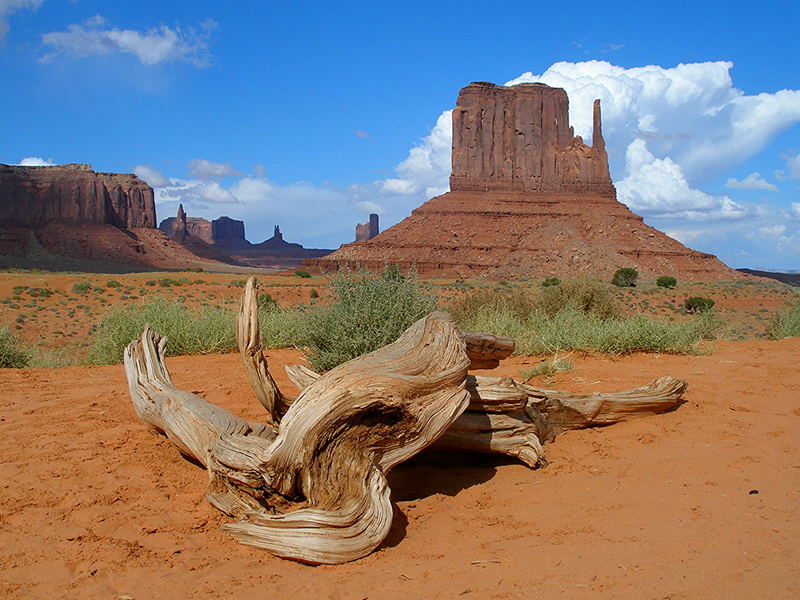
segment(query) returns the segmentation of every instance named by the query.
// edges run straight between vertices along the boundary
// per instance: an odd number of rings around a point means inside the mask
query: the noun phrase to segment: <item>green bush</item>
[[[296,270],[294,274],[296,276],[300,278],[310,278],[311,274],[307,271],[303,270]]]
[[[205,307],[195,310],[189,309],[177,301],[158,297],[136,306],[121,307],[111,311],[100,321],[88,353],[87,361],[92,364],[111,364],[121,362],[124,347],[140,335],[147,323],[153,330],[168,337],[167,351],[168,355],[189,354],[201,354],[236,350],[235,328],[236,316],[233,311],[219,307]]]
[[[607,319],[619,316],[620,312],[611,290],[607,284],[595,279],[587,278],[575,278],[554,286],[550,286],[543,290],[534,305],[535,310],[540,311],[551,317],[560,311],[568,309],[574,309],[581,312],[590,313],[602,319]]]
[[[278,308],[277,302],[275,300],[270,294],[266,293],[262,293],[258,295],[257,305],[259,310],[268,311],[277,310]]]
[[[615,273],[611,281],[612,284],[619,287],[635,287],[638,279],[638,271],[632,268],[620,268]]]
[[[113,280],[108,280],[106,283],[106,287],[113,288],[118,288],[122,287],[122,285],[119,281],[115,280],[111,279]]]
[[[319,293],[316,289],[312,288],[309,293],[309,297],[313,299],[315,299],[319,297]]]
[[[559,278],[554,276],[552,276],[543,280],[542,285],[541,283],[542,287],[549,287],[559,285],[561,282]]]
[[[656,281],[656,286],[671,289],[677,287],[677,279],[673,277],[669,276],[660,276]]]
[[[0,325],[0,368],[24,368],[29,365],[30,358],[29,353],[21,347],[17,339],[7,327]]]
[[[387,280],[397,281],[401,281],[405,278],[399,265],[387,265],[384,269],[382,273],[382,277]]]
[[[340,273],[330,277],[330,285],[334,300],[329,304],[307,312],[307,336],[305,341],[310,350],[309,359],[315,369],[324,370],[332,368],[346,361],[395,341],[409,325],[436,308],[436,298],[422,291],[415,277],[408,276],[401,280],[397,280],[370,273]]]
[[[489,332],[515,339],[517,354],[549,354],[570,349],[618,354],[641,351],[684,353],[695,352],[699,341],[713,338],[721,323],[711,314],[701,315],[680,323],[659,320],[641,315],[625,318],[614,303],[610,291],[597,281],[585,280],[574,280],[551,288],[546,288],[537,299],[522,293],[509,293],[481,290],[453,301],[448,306],[462,329]],[[567,291],[559,291],[563,286]]]
[[[54,291],[47,288],[30,288],[28,293],[32,297],[48,298],[54,294]]]
[[[768,332],[771,339],[783,339],[783,338],[800,336],[800,299],[792,305],[775,315],[769,327]]]
[[[684,304],[686,310],[690,313],[706,312],[712,309],[715,303],[714,300],[703,297],[690,297],[685,299]]]
[[[72,286],[73,293],[80,294],[85,294],[93,287],[89,281],[82,281],[84,282],[77,283]]]

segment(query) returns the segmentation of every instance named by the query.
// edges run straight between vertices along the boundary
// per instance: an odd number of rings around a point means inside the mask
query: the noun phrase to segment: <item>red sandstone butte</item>
[[[592,147],[585,144],[569,125],[568,100],[565,90],[536,83],[506,87],[480,81],[461,89],[453,115],[453,140],[450,191],[421,205],[411,216],[372,239],[345,245],[327,257],[303,262],[309,268],[326,272],[342,267],[380,269],[389,263],[416,270],[423,277],[481,277],[503,279],[590,275],[608,279],[620,267],[635,267],[645,279],[669,274],[688,280],[737,279],[743,277],[712,255],[694,251],[648,225],[616,199],[616,191],[611,181],[602,130],[599,99],[594,102]]]
[[[156,219],[154,197],[152,188],[132,174],[94,172],[89,164],[71,164],[56,166],[13,166],[0,164],[0,225],[7,225],[32,228],[42,227],[52,223],[60,223],[78,225],[112,225],[123,228],[156,228]]]

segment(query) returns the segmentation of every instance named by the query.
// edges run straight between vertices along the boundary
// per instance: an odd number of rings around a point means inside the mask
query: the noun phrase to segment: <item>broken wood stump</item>
[[[247,378],[266,413],[263,423],[247,422],[193,394],[174,388],[165,363],[166,339],[148,328],[124,350],[124,365],[133,404],[139,418],[167,436],[183,454],[204,465],[210,477],[206,497],[214,506],[236,520],[222,528],[242,543],[266,549],[278,556],[312,564],[336,564],[361,558],[377,548],[389,532],[393,511],[386,477],[391,468],[427,448],[499,453],[515,457],[531,468],[545,463],[542,445],[564,430],[612,423],[641,415],[663,412],[679,405],[687,383],[667,376],[625,393],[579,394],[537,388],[506,378],[468,376],[468,368],[495,366],[514,351],[514,341],[489,334],[459,331],[450,315],[437,311],[411,325],[395,342],[320,374],[304,366],[286,367],[290,380],[302,391],[296,399],[281,392],[269,372],[268,363],[262,351],[257,309],[257,285],[251,277],[244,291],[236,336]]]

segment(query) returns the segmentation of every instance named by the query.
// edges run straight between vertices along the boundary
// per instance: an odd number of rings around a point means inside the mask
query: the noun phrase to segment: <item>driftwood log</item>
[[[564,430],[612,423],[637,416],[662,412],[678,406],[687,384],[667,376],[627,392],[607,394],[578,394],[537,388],[506,378],[468,376],[468,368],[491,368],[514,351],[514,340],[458,330],[448,313],[435,312],[413,324],[396,342],[348,362],[321,375],[304,366],[286,367],[290,380],[302,391],[296,399],[281,392],[270,374],[261,346],[257,309],[257,287],[252,277],[244,290],[237,330],[239,347],[247,377],[266,414],[263,424],[241,419],[195,395],[175,388],[164,363],[166,339],[148,328],[124,350],[124,363],[133,405],[139,418],[167,436],[180,452],[204,465],[210,477],[206,497],[215,507],[237,520],[223,528],[242,543],[266,549],[276,555],[313,564],[346,562],[363,557],[378,547],[389,531],[393,512],[386,476],[391,468],[428,447],[453,450],[500,453],[515,457],[532,468],[545,463],[542,445]]]

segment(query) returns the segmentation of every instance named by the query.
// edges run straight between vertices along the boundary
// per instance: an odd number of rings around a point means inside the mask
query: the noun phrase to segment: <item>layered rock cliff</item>
[[[594,112],[593,146],[587,146],[569,124],[569,104],[566,92],[562,89],[534,83],[507,87],[482,82],[471,84],[460,91],[453,114],[453,146],[450,191],[467,191],[492,190],[549,192],[572,191],[609,192],[613,189],[608,169],[608,160],[602,135],[599,100],[595,101]]]
[[[424,277],[481,277],[505,279],[587,275],[609,278],[620,267],[634,267],[647,279],[669,274],[685,279],[734,279],[742,277],[713,256],[691,250],[652,227],[618,201],[610,176],[602,131],[600,102],[594,101],[592,146],[586,145],[570,126],[566,91],[541,84],[525,84],[507,87],[475,82],[461,90],[453,114],[451,191],[432,199],[413,211],[411,216],[372,239],[345,245],[327,257],[303,263],[312,270],[333,271],[341,267],[382,269],[387,263],[415,269]]]
[[[0,225],[34,228],[42,227],[52,223],[60,223],[76,225],[96,225],[105,224],[123,228],[156,228],[156,219],[154,197],[152,188],[132,174],[103,173],[93,171],[90,165],[74,164],[55,166],[13,166],[0,164]]]

